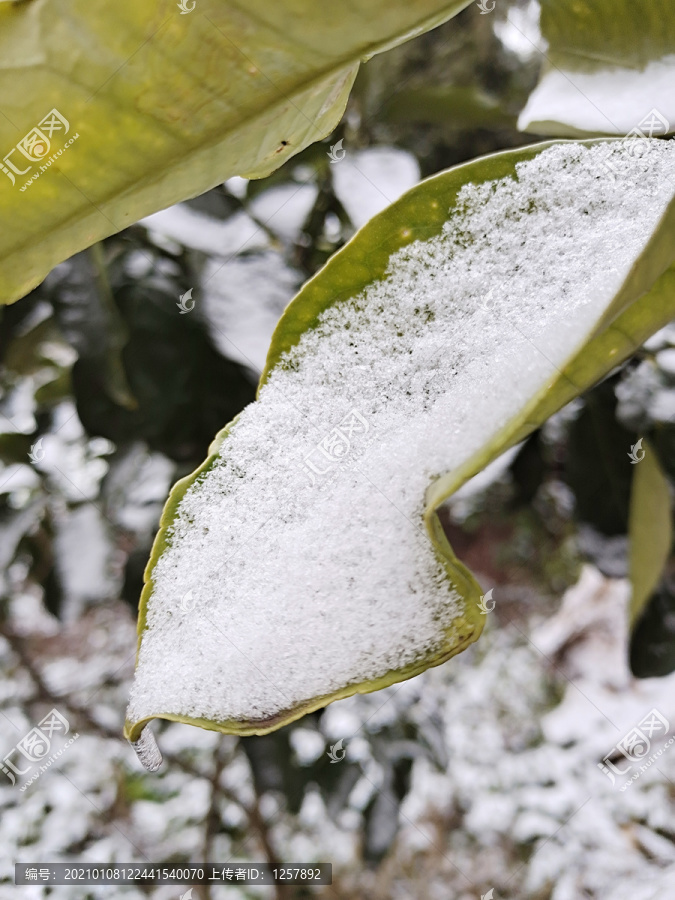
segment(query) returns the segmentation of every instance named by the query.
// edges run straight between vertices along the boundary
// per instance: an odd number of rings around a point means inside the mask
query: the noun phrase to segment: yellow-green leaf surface
[[[238,734],[265,733],[342,696],[379,689],[446,661],[479,637],[485,619],[479,584],[452,552],[436,514],[439,505],[473,475],[635,351],[645,339],[675,315],[675,146],[652,141],[648,160],[634,157],[625,141],[543,144],[497,154],[451,169],[421,183],[372,220],[308,282],[286,310],[274,334],[257,400],[216,438],[204,466],[173,488],[147,570],[139,620],[139,654],[125,734],[136,742],[150,718],[159,717]],[[317,452],[332,464],[319,472]],[[619,176],[607,170],[608,153]]]
[[[672,523],[670,485],[653,449],[647,442],[643,440],[642,445],[634,451],[635,472],[632,485],[629,518],[629,571],[632,591],[630,609],[631,626],[635,625],[661,578],[672,547]]]
[[[30,0],[0,4],[0,213],[5,226],[0,235],[0,303],[17,299],[39,284],[52,267],[74,253],[160,209],[203,192],[233,175],[263,177],[308,145],[328,134],[340,119],[360,62],[443,22],[467,5],[470,0],[363,0],[319,6],[309,0],[196,0],[184,14],[175,0],[124,0],[111,4],[96,0]]]
[[[675,95],[671,87],[675,81],[675,8],[670,0],[573,0],[541,0],[541,31],[547,45],[541,78],[520,117],[520,129],[540,134],[566,136],[645,134],[650,137],[659,136],[675,130]]]

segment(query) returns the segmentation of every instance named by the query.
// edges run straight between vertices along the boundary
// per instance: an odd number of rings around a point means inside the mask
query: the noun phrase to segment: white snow
[[[671,384],[675,373],[675,349],[670,348],[658,351],[653,359],[645,359],[618,384],[615,390],[618,402],[618,415],[631,426],[642,430],[644,423],[645,411],[652,422],[671,422],[675,420],[675,387]]]
[[[663,900],[669,898],[675,867],[668,859],[673,835],[673,800],[669,785],[675,777],[675,746],[659,759],[659,771],[647,773],[622,794],[598,770],[597,763],[623,733],[609,725],[593,703],[612,716],[623,704],[638,714],[626,731],[654,706],[675,722],[674,677],[641,681],[630,678],[625,657],[628,584],[606,579],[587,566],[545,628],[532,624],[550,613],[551,599],[541,598],[534,616],[496,623],[492,614],[481,642],[454,662],[387,690],[338,702],[328,708],[317,725],[325,748],[343,737],[348,757],[329,771],[351,785],[348,798],[333,795],[322,816],[319,794],[308,787],[299,816],[284,812],[283,795],[276,790],[262,795],[259,806],[269,825],[271,842],[283,860],[333,862],[335,876],[348,894],[371,896],[372,878],[378,877],[382,896],[477,899],[492,886],[496,898],[550,896],[554,900],[594,896],[609,900]],[[200,859],[208,801],[207,788],[217,747],[229,758],[221,780],[243,803],[252,804],[251,773],[240,742],[205,730],[169,723],[161,729],[162,750],[179,756],[206,777],[194,778],[170,761],[157,776],[143,774],[124,743],[80,731],[81,736],[41,778],[22,794],[4,776],[0,782],[0,863],[8,873],[15,861],[105,862]],[[110,644],[101,652],[81,631],[84,622],[69,627],[53,650],[69,676],[54,684],[54,660],[48,671],[50,684],[58,690],[77,690],[82,702],[108,708],[104,719],[118,719],[132,660],[119,671],[135,627],[127,609],[121,604],[93,611]],[[396,733],[418,728],[411,787],[398,817],[399,837],[376,874],[364,867],[362,853],[364,822],[359,810],[382,782],[389,754],[397,751]],[[28,677],[17,678],[12,655],[3,644],[0,690],[3,756],[45,712],[27,701],[34,688]],[[222,800],[218,806],[220,821],[243,832],[241,842],[221,831],[214,844],[214,859],[259,862],[264,856],[239,805]],[[319,752],[311,725],[288,731],[294,749]],[[554,837],[519,844],[514,830],[526,841],[539,819],[557,821]],[[96,888],[96,897],[142,898],[140,887]],[[61,886],[50,895],[61,900],[90,896],[92,889]],[[179,892],[169,886],[152,894],[160,900],[177,900]],[[44,890],[25,887],[20,896],[40,900]],[[71,648],[76,638],[84,658],[74,662]],[[423,749],[440,742],[438,761]],[[573,710],[566,697],[574,695],[581,700]],[[142,785],[145,796],[125,793]],[[230,896],[226,887],[213,898]],[[83,850],[68,844],[82,839]],[[393,730],[381,732],[385,720]]]
[[[419,166],[415,157],[407,151],[389,147],[376,147],[358,151],[347,150],[344,158],[331,166],[335,193],[345,209],[355,227],[359,228],[418,182],[420,177]]]
[[[649,410],[650,415],[655,422],[672,422],[675,418],[675,388],[670,388],[657,391],[652,398]]]
[[[263,228],[259,226],[244,212],[237,213],[224,222],[193,210],[185,204],[178,204],[140,220],[140,224],[148,228],[154,236],[160,236],[178,242],[187,247],[207,253],[212,253],[224,256],[244,250],[250,251],[262,249],[269,245],[269,240]]]
[[[494,22],[494,31],[504,46],[518,56],[520,60],[527,61],[538,52],[544,52],[547,46],[541,34],[539,26],[540,12],[540,6],[537,0],[532,0],[524,7],[510,6],[505,20],[498,20]]]
[[[667,346],[675,346],[675,323],[670,323],[650,337],[644,344],[645,349],[653,352]]]
[[[425,492],[433,478],[466,462],[521,409],[526,400],[547,386],[605,310],[658,223],[675,190],[675,146],[656,140],[647,160],[634,157],[625,143],[613,148],[620,177],[606,177],[606,147],[556,146],[518,167],[518,179],[465,187],[441,236],[412,243],[391,257],[387,277],[329,310],[272,373],[257,402],[243,411],[214,467],[185,493],[166,549],[154,570],[154,583],[129,710],[130,721],[167,713],[218,720],[261,721],[346,686],[380,677],[438,652],[460,609],[422,525]],[[181,609],[180,600],[190,590],[197,603],[192,611]],[[491,289],[496,300],[489,310],[481,301]],[[310,472],[320,457],[325,476]]]
[[[131,532],[150,535],[156,530],[164,501],[175,478],[176,465],[162,454],[150,452],[140,441],[130,445],[119,453],[105,483],[106,513],[115,524]]]
[[[242,200],[246,196],[249,180],[240,176],[233,176],[225,181],[225,186],[230,192],[234,196]]]
[[[292,747],[300,765],[308,765],[322,756],[325,751],[325,740],[321,733],[315,730],[308,728],[297,728],[290,732],[289,738]]]
[[[108,463],[101,457],[110,453],[115,446],[111,442],[100,438],[88,439],[77,415],[75,404],[70,400],[64,400],[53,408],[53,429],[50,433],[43,435],[35,449],[36,459],[34,464],[39,471],[46,474],[59,484],[69,501],[79,502],[97,497],[100,482],[108,470]]]
[[[249,202],[249,209],[258,220],[264,222],[267,228],[283,239],[289,241],[295,240],[314,205],[318,192],[316,185],[308,183],[301,185],[290,183],[269,188]]]
[[[638,366],[627,374],[616,386],[615,393],[618,402],[617,413],[621,420],[631,423],[640,423],[644,420],[645,410],[650,410],[654,397],[662,386],[662,380],[657,367],[652,360],[647,359],[642,361]]]
[[[285,307],[291,300],[301,281],[300,276],[288,267],[278,253],[266,252],[252,256],[241,256],[227,261],[217,258],[210,259],[204,268],[203,279],[203,310],[213,342],[222,354],[259,372],[264,368],[268,347],[275,327]]]
[[[616,135],[626,135],[640,124],[652,110],[656,110],[675,128],[675,98],[672,90],[675,73],[675,54],[656,61],[652,61],[642,70],[608,67],[592,72],[575,71],[559,66],[546,70],[519,117],[518,128],[524,131],[541,131],[540,123],[555,122],[582,132]],[[650,138],[665,132],[647,133]]]
[[[669,376],[675,376],[675,347],[671,347],[660,351],[656,355],[656,361],[659,368]]]
[[[102,601],[115,595],[118,586],[117,581],[112,575],[112,562],[110,548],[109,524],[96,504],[83,503],[69,508],[63,508],[55,512],[55,536],[56,564],[65,599],[63,616],[68,620],[75,619],[89,603]],[[87,548],[86,554],[81,551],[83,547]]]

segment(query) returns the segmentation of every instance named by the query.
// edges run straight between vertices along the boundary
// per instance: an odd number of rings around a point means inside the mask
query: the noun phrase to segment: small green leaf
[[[10,225],[0,234],[0,303],[11,302],[34,288],[58,262],[154,212],[209,189],[233,175],[262,177],[337,126],[361,61],[443,23],[469,4],[470,0],[360,0],[317,7],[309,0],[250,0],[245,4],[220,0],[199,0],[192,12],[183,16],[175,4],[152,0],[122,0],[107,7],[84,0],[33,0],[23,3],[0,3],[0,91],[4,100],[0,124],[0,215]]]
[[[652,444],[644,439],[631,450],[631,461],[635,468],[631,497],[629,526],[630,546],[629,560],[631,585],[629,658],[632,673],[639,678],[660,677],[671,673],[675,668],[675,597],[672,578],[673,566],[672,547],[673,539],[671,486]]]
[[[575,500],[574,519],[591,525],[605,536],[625,535],[627,530],[630,492],[633,473],[626,457],[626,449],[635,439],[632,432],[623,427],[616,417],[615,381],[610,378],[598,385],[585,396],[583,409],[570,424],[566,440],[565,481],[572,490]]]
[[[670,486],[653,449],[647,442],[643,440],[643,446],[636,449],[633,461],[635,470],[631,494],[629,517],[629,536],[630,540],[629,567],[631,585],[630,624],[634,628],[661,579],[673,543]]]

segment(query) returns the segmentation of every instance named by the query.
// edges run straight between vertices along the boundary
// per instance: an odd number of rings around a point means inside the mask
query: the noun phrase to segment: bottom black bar
[[[287,864],[275,866],[266,863],[254,864],[218,864],[208,863],[200,865],[146,865],[134,863],[126,863],[95,865],[80,865],[65,863],[15,863],[15,884],[90,885],[176,884],[187,885],[197,885],[217,883],[251,885],[255,884],[266,885],[332,885],[332,864],[325,863],[307,864]]]

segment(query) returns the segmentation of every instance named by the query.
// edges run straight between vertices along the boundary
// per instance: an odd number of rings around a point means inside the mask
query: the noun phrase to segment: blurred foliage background
[[[478,897],[492,886],[498,898],[634,898],[675,871],[674,784],[663,772],[633,787],[634,799],[623,808],[595,767],[617,736],[591,710],[568,717],[570,678],[580,692],[642,698],[640,710],[672,687],[672,680],[635,682],[675,670],[675,566],[670,565],[629,642],[625,629],[628,507],[633,470],[628,454],[639,438],[647,438],[671,478],[675,477],[675,326],[658,333],[634,358],[461,491],[444,512],[451,544],[498,600],[484,639],[458,660],[400,687],[339,703],[267,737],[236,739],[158,722],[168,763],[158,777],[142,773],[120,734],[135,649],[135,617],[145,564],[169,487],[201,462],[216,431],[252,401],[274,322],[294,293],[369,217],[422,177],[482,154],[539,140],[514,125],[540,70],[536,3],[529,0],[481,16],[473,5],[446,25],[364,65],[339,130],[260,182],[238,179],[140,223],[59,265],[36,291],[0,312],[0,647],[3,754],[51,706],[62,711],[83,736],[53,771],[22,793],[8,784],[0,786],[2,864],[0,898],[9,894],[15,860],[164,861],[234,860],[333,861],[335,885],[315,892],[330,898]],[[600,796],[602,834],[578,812],[588,793]],[[309,897],[307,889],[241,889],[239,896]],[[116,888],[110,896],[179,896],[174,889]],[[44,896],[108,897],[104,889],[55,889]],[[342,738],[347,757],[335,765],[325,751]],[[213,899],[236,891],[214,886],[194,892]],[[334,162],[329,152],[340,140],[346,155]],[[584,610],[573,624],[567,606]]]

